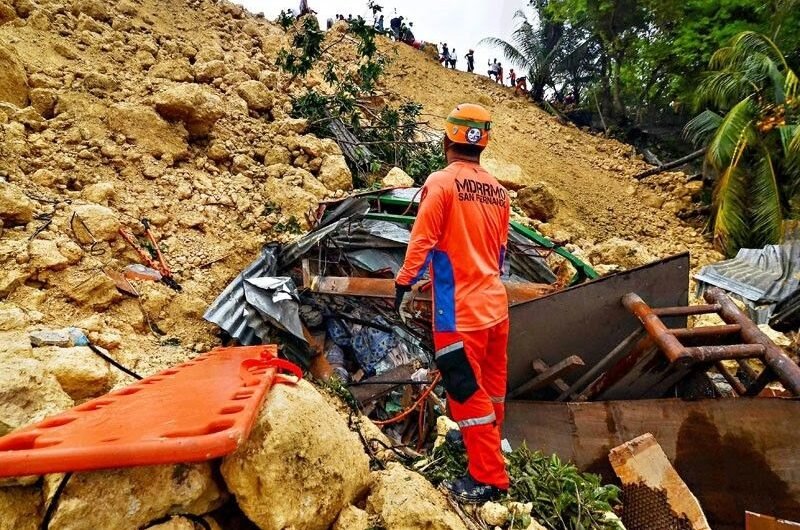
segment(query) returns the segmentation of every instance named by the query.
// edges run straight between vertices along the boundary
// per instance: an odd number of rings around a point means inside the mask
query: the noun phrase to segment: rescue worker
[[[501,451],[501,428],[503,423],[507,373],[507,347],[509,328],[507,295],[501,277],[507,244],[510,210],[508,192],[480,164],[480,157],[489,140],[491,125],[490,113],[479,105],[461,104],[447,117],[444,144],[448,167],[429,176],[421,192],[421,201],[403,266],[397,274],[395,306],[402,316],[407,313],[412,287],[428,272],[432,283],[435,361],[447,393],[449,411],[459,426],[468,457],[468,474],[444,485],[463,502],[478,503],[498,498],[508,490],[509,481]]]

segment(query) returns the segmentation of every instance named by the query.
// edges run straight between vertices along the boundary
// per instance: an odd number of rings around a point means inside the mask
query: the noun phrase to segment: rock
[[[409,470],[397,463],[389,463],[386,470],[374,472],[370,495],[367,500],[367,511],[380,517],[383,527],[387,530],[414,530],[422,528],[429,530],[465,530],[466,528],[460,519],[449,507],[441,492],[437,490],[423,477],[417,473]]]
[[[102,92],[115,90],[118,86],[117,79],[111,76],[97,72],[91,72],[85,77],[84,82],[85,86],[89,89],[93,89]]]
[[[160,93],[155,98],[155,104],[157,112],[167,119],[183,121],[190,135],[196,137],[207,136],[218,119],[224,115],[222,100],[209,89],[197,84],[182,84],[171,87]]]
[[[0,71],[2,74],[0,77],[0,102],[10,103],[21,108],[27,106],[29,101],[29,88],[27,76],[24,66],[16,52],[13,48],[0,42]]]
[[[279,208],[284,215],[295,220],[303,227],[307,224],[306,215],[311,209],[315,208],[318,203],[316,196],[295,185],[284,182],[280,179],[276,178],[268,178],[263,189],[263,196],[268,198],[269,203]]]
[[[178,82],[189,82],[194,81],[194,76],[192,68],[187,59],[182,58],[178,59],[172,59],[156,63],[147,73],[151,77],[171,80]]]
[[[412,177],[411,177],[401,169],[394,166],[382,180],[382,185],[385,187],[412,187],[415,183]]]
[[[370,521],[369,514],[365,511],[351,505],[341,511],[332,530],[368,530],[375,528]]]
[[[29,273],[21,271],[17,269],[12,269],[10,270],[0,270],[0,298],[8,297],[17,287],[30,277]]]
[[[100,272],[92,271],[90,277],[81,276],[62,287],[65,295],[72,300],[81,305],[87,306],[97,310],[105,309],[114,303],[124,298],[118,291],[114,282],[107,276]]]
[[[513,164],[505,163],[489,158],[483,157],[480,164],[491,174],[497,179],[500,184],[510,190],[519,190],[532,184],[532,180],[519,165]]]
[[[41,521],[42,505],[41,490],[36,487],[0,487],[0,530],[38,530]]]
[[[37,347],[51,346],[58,347],[67,347],[71,345],[71,338],[69,333],[65,330],[57,330],[53,331],[49,330],[42,330],[38,331],[34,331],[29,334],[29,338],[32,346]]]
[[[75,205],[70,213],[70,217],[75,216],[81,220],[75,223],[81,227],[75,229],[78,237],[82,239],[84,243],[91,243],[93,238],[97,241],[111,241],[117,238],[121,225],[114,211],[107,207],[96,204]],[[87,229],[90,234],[83,234]]]
[[[251,80],[239,84],[237,88],[237,93],[247,104],[249,109],[258,112],[267,111],[271,109],[273,105],[273,95],[261,81]]]
[[[193,67],[195,79],[199,82],[209,83],[216,79],[224,77],[227,73],[227,68],[225,62],[221,60],[213,60],[206,62],[196,62]]]
[[[57,93],[54,89],[44,88],[36,88],[31,90],[29,96],[31,105],[44,119],[50,119],[54,116],[54,111],[57,101]]]
[[[17,187],[0,181],[0,218],[5,226],[23,225],[32,221],[35,208],[35,203],[32,201]]]
[[[106,3],[101,0],[74,0],[71,7],[71,12],[76,17],[83,13],[94,19],[107,22],[111,20],[111,14]]]
[[[784,348],[791,348],[793,344],[792,340],[786,335],[773,329],[767,324],[762,324],[758,326],[761,332],[762,332],[773,342],[778,346]]]
[[[352,174],[343,155],[328,155],[324,158],[318,177],[325,187],[332,191],[347,191],[352,190],[353,186]]]
[[[277,385],[271,390],[248,440],[233,454],[223,459],[221,471],[229,490],[236,496],[237,502],[249,519],[263,530],[280,530],[288,528],[302,528],[306,530],[325,530],[331,526],[341,510],[359,498],[369,486],[369,460],[356,434],[349,430],[345,418],[332,408],[312,385],[304,380],[295,386]]]
[[[69,259],[62,254],[59,250],[56,241],[48,240],[35,239],[29,243],[28,248],[30,259],[28,264],[30,268],[37,271],[50,270],[64,270],[69,264]]]
[[[84,187],[81,191],[81,197],[88,201],[106,206],[108,205],[109,199],[112,199],[115,195],[115,191],[114,184],[110,182],[100,182]]]
[[[587,255],[592,264],[618,265],[626,269],[637,267],[654,261],[658,258],[639,243],[632,241],[619,238],[611,238],[592,247],[588,250]]]
[[[175,160],[182,160],[188,157],[187,133],[181,125],[170,124],[151,108],[133,103],[121,103],[111,107],[108,112],[107,125],[112,131],[120,133],[133,140],[135,144],[147,153],[158,158],[169,157]]]
[[[174,516],[168,522],[146,527],[150,530],[197,530],[199,525],[186,517],[178,516]],[[215,520],[208,516],[203,517],[210,530],[223,530]]]
[[[5,354],[0,356],[0,436],[24,425],[41,420],[47,416],[53,415],[73,406],[73,401],[61,388],[55,377],[47,372],[44,364],[34,359]]]
[[[17,14],[14,8],[4,2],[0,2],[0,25],[13,21],[17,18]]]
[[[28,318],[24,312],[19,308],[13,305],[5,303],[0,303],[0,331],[7,331],[17,329],[24,327],[28,324]]]
[[[186,464],[139,467],[74,474],[67,484],[51,523],[53,529],[85,529],[126,530],[144,527],[152,521],[170,514],[188,513],[202,515],[218,507],[224,499],[224,493],[214,480],[210,463],[190,465]],[[45,482],[45,495],[50,498],[62,475],[47,475]]]
[[[46,370],[55,376],[64,391],[74,400],[81,400],[102,395],[109,391],[113,383],[113,376],[109,364],[98,356],[87,347],[74,347],[68,348],[52,347],[34,348],[34,356],[44,364]]]
[[[478,514],[484,522],[491,526],[504,526],[510,517],[509,509],[501,504],[494,502],[487,502],[478,509]]]
[[[525,187],[518,192],[517,197],[518,204],[529,218],[547,222],[558,214],[559,204],[554,194],[549,186],[543,182],[539,182]]]

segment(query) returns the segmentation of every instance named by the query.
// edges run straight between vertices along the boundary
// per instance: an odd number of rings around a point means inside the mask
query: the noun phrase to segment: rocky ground
[[[0,435],[131,381],[83,347],[32,347],[29,332],[76,326],[125,365],[146,376],[219,344],[215,329],[200,318],[206,307],[267,241],[291,239],[307,227],[306,214],[318,200],[350,191],[353,180],[336,143],[306,134],[307,122],[289,117],[291,95],[305,89],[301,81],[284,90],[288,78],[273,66],[286,37],[277,26],[228,2],[145,0],[0,0]],[[328,528],[347,504],[335,528],[367,528],[377,521],[389,528],[418,528],[419,520],[432,521],[427,528],[457,528],[439,495],[399,465],[370,474],[368,458],[343,418],[324,422],[322,397],[306,384],[297,394],[284,386],[274,392],[255,432],[267,432],[220,465],[171,466],[79,475],[70,481],[50,528],[137,528],[171,513],[207,514],[234,504],[261,528]],[[518,193],[518,211],[547,234],[568,243],[604,270],[634,266],[671,253],[691,249],[695,265],[718,258],[697,229],[680,221],[674,213],[690,207],[695,189],[683,185],[681,174],[661,175],[641,184],[630,177],[644,167],[630,147],[567,127],[487,80],[443,69],[422,53],[386,42],[381,46],[397,48],[385,87],[423,104],[426,113],[443,117],[458,101],[477,101],[492,109],[497,127],[486,165]],[[148,218],[183,291],[178,292],[161,283],[135,282],[140,298],[121,295],[110,275],[141,259],[118,234],[122,227],[142,238],[142,218]],[[0,530],[36,528],[59,476],[0,489]],[[279,417],[283,400],[292,407],[315,407],[305,424]],[[187,528],[187,520],[173,520],[161,528]],[[404,484],[419,482],[420,498]],[[295,438],[274,439],[277,431],[289,432]],[[294,462],[274,458],[292,453]]]

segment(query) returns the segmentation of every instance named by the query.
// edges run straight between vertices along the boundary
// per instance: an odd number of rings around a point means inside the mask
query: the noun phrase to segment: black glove
[[[407,285],[403,285],[395,283],[396,294],[395,295],[395,302],[394,307],[395,311],[399,313],[405,295],[411,291],[412,287]]]

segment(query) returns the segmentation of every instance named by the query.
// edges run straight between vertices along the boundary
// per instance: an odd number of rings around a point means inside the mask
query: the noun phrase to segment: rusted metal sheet
[[[791,520],[800,520],[800,439],[797,435],[797,420],[800,416],[800,400],[753,398],[688,401],[673,399],[572,403],[508,401],[504,433],[514,446],[524,441],[532,448],[559,455],[574,462],[582,469],[602,474],[606,480],[615,480],[607,458],[610,449],[647,432],[655,436],[680,475],[699,499],[714,530],[742,530],[744,526],[744,511],[749,510]]]
[[[510,307],[511,328],[509,352],[508,389],[512,390],[524,384],[530,377],[531,361],[541,359],[551,367],[571,355],[579,355],[586,365],[564,376],[564,381],[570,385],[576,382],[637,329],[641,325],[619,302],[626,293],[636,292],[653,306],[684,306],[688,305],[689,256],[687,252],[639,268],[608,276],[525,303]],[[686,327],[686,315],[680,315],[664,319],[671,327]]]
[[[353,277],[312,276],[309,280],[309,287],[311,291],[323,294],[356,296],[393,299],[395,295],[395,280],[389,279]],[[550,285],[524,282],[504,282],[509,300],[509,304],[521,303],[532,300],[553,292],[554,288]],[[432,299],[430,290],[422,290],[415,296],[415,300],[428,302]]]

